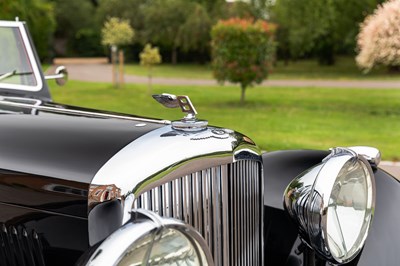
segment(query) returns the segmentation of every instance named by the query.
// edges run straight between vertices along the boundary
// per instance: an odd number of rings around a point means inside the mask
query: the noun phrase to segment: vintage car
[[[45,77],[25,22],[0,20],[0,265],[327,265],[398,265],[400,260],[400,211],[400,184],[395,178],[379,168],[380,152],[374,147],[339,147],[324,151],[306,150],[262,152],[250,138],[233,130],[209,125],[206,121],[197,119],[193,105],[188,97],[168,94],[154,95],[154,99],[165,106],[181,108],[185,114],[181,121],[171,121],[79,108],[53,102],[46,81],[54,77],[59,83],[64,83],[67,73],[65,68],[57,68],[55,75]]]

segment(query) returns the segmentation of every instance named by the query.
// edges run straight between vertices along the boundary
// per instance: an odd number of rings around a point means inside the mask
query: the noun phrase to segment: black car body
[[[180,107],[188,114],[180,121],[168,121],[73,107],[53,102],[26,26],[23,22],[0,21],[0,221],[0,265],[169,265],[173,263],[187,265],[205,264],[228,265],[324,265],[328,262],[349,265],[398,265],[400,241],[397,232],[400,220],[397,204],[400,200],[400,185],[397,180],[379,168],[379,153],[376,149],[362,147],[340,148],[330,151],[285,151],[262,153],[251,139],[233,130],[210,126],[195,118],[195,110],[187,97],[164,94],[154,97],[168,107]],[[349,216],[359,220],[359,227],[354,230],[344,227],[351,224]],[[66,72],[62,68],[54,77],[62,79]],[[332,181],[330,185],[319,186],[324,179]],[[336,214],[336,209],[344,208],[347,214]]]

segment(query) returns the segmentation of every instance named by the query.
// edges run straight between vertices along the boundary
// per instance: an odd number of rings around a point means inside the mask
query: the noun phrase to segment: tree
[[[181,44],[180,40],[181,34],[181,29],[185,22],[188,15],[188,7],[191,3],[184,0],[156,0],[150,1],[143,8],[143,14],[145,14],[144,23],[144,39],[148,42],[154,43],[170,49],[171,53],[171,60],[173,64],[177,63],[177,51]]]
[[[55,34],[56,50],[56,54],[60,56],[94,56],[104,54],[103,48],[99,45],[101,37],[100,34],[101,24],[97,23],[95,16],[87,14],[94,14],[96,11],[96,6],[89,0],[50,0],[54,3],[55,9],[55,14],[57,25]]]
[[[156,47],[152,48],[151,44],[146,44],[143,50],[140,54],[140,64],[146,67],[148,71],[148,89],[149,93],[151,92],[152,68],[155,64],[160,64],[162,59],[161,58],[158,47]]]
[[[220,15],[222,19],[226,19],[234,17],[246,18],[261,19],[268,19],[269,14],[268,13],[271,5],[274,0],[248,0],[246,1],[242,1],[226,2],[223,11]]]
[[[51,59],[50,45],[55,28],[56,25],[54,15],[53,5],[43,0],[2,0],[0,3],[0,17],[4,20],[15,20],[16,16],[22,21],[26,21],[29,28],[39,56],[42,61]]]
[[[357,39],[359,53],[356,58],[357,64],[366,71],[368,71],[376,65],[381,65],[388,66],[390,69],[400,71],[400,0],[389,0],[378,7],[372,15],[369,15],[361,25],[361,29]]]
[[[112,46],[120,46],[130,44],[133,40],[134,34],[134,30],[130,27],[129,21],[121,19],[114,17],[108,19],[105,23],[102,29],[102,44]]]
[[[213,25],[215,24],[221,19],[228,18],[225,16],[227,9],[227,4],[228,4],[226,0],[192,0],[190,1],[201,5],[206,11],[206,12],[211,20]]]
[[[219,21],[212,29],[211,33],[212,37],[212,42],[213,72],[216,79],[222,83],[226,81],[234,83],[239,83],[241,87],[241,103],[244,103],[245,97],[245,92],[246,88],[255,84],[260,83],[267,77],[269,61],[271,59],[274,49],[273,39],[274,25],[268,24],[264,21],[259,20],[255,22],[248,19],[242,19],[235,18],[227,20]]]
[[[115,82],[117,79],[115,77],[117,72],[115,71],[116,55],[118,50],[118,46],[126,45],[132,43],[134,36],[134,31],[131,27],[128,20],[119,19],[119,18],[112,17],[107,20],[104,25],[102,29],[102,44],[106,46],[111,46],[112,54],[113,72],[113,76],[114,84],[118,86],[118,83],[122,85],[123,81],[123,63],[124,59],[123,52],[124,51],[120,50],[119,60],[120,64],[119,78],[120,76],[119,82]]]
[[[142,6],[142,10],[144,17],[143,39],[147,42],[154,43],[171,51],[171,60],[173,64],[177,64],[177,57],[178,49],[185,51],[196,50],[201,51],[207,49],[209,40],[209,32],[211,28],[211,21],[204,7],[197,3],[185,0],[153,0]]]
[[[210,36],[211,24],[211,20],[205,8],[199,4],[192,4],[191,7],[191,15],[187,17],[186,21],[182,26],[179,34],[178,41],[182,50],[186,52],[192,50],[200,51],[201,52],[209,48]]]
[[[321,64],[332,65],[335,61],[335,55],[338,53],[353,53],[355,46],[355,36],[357,35],[358,25],[363,19],[366,14],[370,13],[380,0],[277,0],[272,9],[271,15],[273,19],[278,25],[278,42],[280,53],[285,52],[289,52],[292,57],[297,58],[312,55],[316,56]],[[285,49],[288,44],[288,51],[282,51],[281,47]]]
[[[313,51],[317,52],[321,63],[329,64],[333,64],[333,51],[335,44],[332,40],[331,34],[335,34],[332,30],[335,19],[335,14],[332,1],[326,0],[278,0],[274,7],[274,18],[279,26],[279,31],[287,31],[287,36],[278,34],[279,37],[287,38],[287,40],[278,39],[278,42],[289,43],[290,54],[295,57],[301,57]]]
[[[110,17],[118,17],[129,21],[132,28],[135,29],[135,40],[145,43],[142,39],[141,32],[144,26],[143,25],[144,17],[141,6],[147,1],[145,0],[101,0],[97,9],[96,14],[97,23],[100,25],[104,25],[105,21]]]

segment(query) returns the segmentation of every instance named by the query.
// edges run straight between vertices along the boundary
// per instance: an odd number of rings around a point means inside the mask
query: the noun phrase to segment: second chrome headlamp
[[[371,166],[364,156],[349,148],[335,148],[330,155],[319,164],[302,173],[291,182],[284,193],[284,207],[298,225],[301,238],[322,257],[334,263],[345,263],[351,261],[361,250],[365,242],[372,221],[375,205],[375,182]]]

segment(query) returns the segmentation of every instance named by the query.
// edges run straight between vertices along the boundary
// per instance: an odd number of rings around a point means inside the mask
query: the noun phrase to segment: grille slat
[[[260,196],[262,195],[260,191],[259,187],[261,187],[259,183],[260,183],[260,173],[258,170],[255,174],[256,178],[254,178],[255,184],[256,184],[256,188],[254,196],[255,196],[255,202],[256,206],[255,210],[262,210],[263,206],[263,198]],[[257,248],[255,249],[257,254],[255,255],[257,265],[259,265],[261,264],[260,260],[261,254],[260,252],[261,240],[260,238],[256,238],[256,246]],[[262,220],[260,218],[260,213],[263,213],[261,212],[255,212],[255,215],[256,221]],[[261,233],[260,227],[256,227],[256,235],[260,235]],[[260,207],[260,202],[262,202],[261,206]]]
[[[27,229],[21,225],[16,227],[12,226],[7,226],[4,224],[0,224],[0,243],[1,247],[0,258],[0,264],[5,266],[12,265],[39,265],[37,266],[45,265],[42,244],[40,239],[36,232],[32,230],[27,231]]]
[[[229,230],[228,226],[223,226],[224,225],[228,225],[229,223],[229,218],[228,199],[229,195],[228,184],[228,180],[223,176],[228,176],[227,165],[223,165],[221,171],[221,177],[222,207],[222,236],[223,234],[222,240],[223,258],[226,259],[225,263],[226,265],[230,265],[229,260]]]
[[[193,224],[195,228],[200,228],[198,218],[199,214],[198,207],[199,200],[198,199],[198,184],[197,173],[193,173],[195,174],[192,174],[192,180],[193,198]],[[201,233],[200,230],[199,232]]]
[[[144,208],[155,212],[162,216],[177,218],[193,226],[203,236],[211,251],[216,265],[261,265],[261,260],[262,206],[261,167],[260,162],[245,160],[234,163],[210,168],[181,177],[141,194],[134,202],[134,208]]]
[[[235,244],[234,240],[235,238],[235,234],[236,222],[235,217],[237,217],[236,212],[237,208],[236,207],[236,200],[234,190],[235,186],[231,185],[229,189],[230,193],[230,201],[233,207],[231,213],[230,217],[232,224],[230,228],[230,240],[231,238],[230,245],[230,253],[231,263],[235,265],[235,253]],[[231,179],[233,183],[235,185],[235,181],[233,167],[232,165],[229,165],[229,169],[232,176]]]
[[[212,228],[214,232],[212,233],[213,237],[214,252],[215,264],[220,265],[221,265],[221,256],[218,256],[218,254],[222,254],[221,249],[220,251],[221,243],[220,236],[217,232],[221,232],[219,226],[219,221],[220,217],[219,212],[219,196],[220,192],[218,190],[219,186],[217,170],[216,168],[213,168],[211,172],[211,184],[212,206],[212,224]]]

